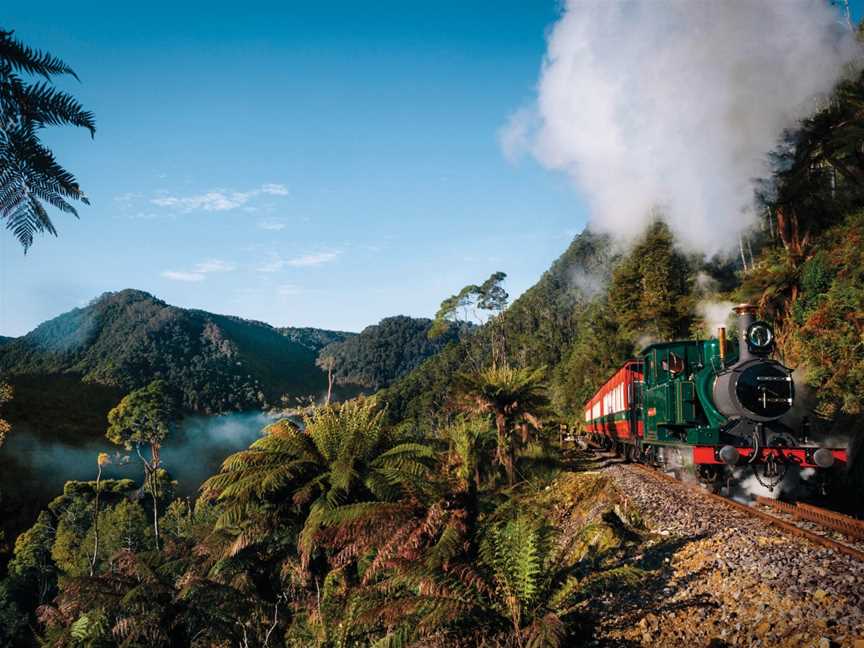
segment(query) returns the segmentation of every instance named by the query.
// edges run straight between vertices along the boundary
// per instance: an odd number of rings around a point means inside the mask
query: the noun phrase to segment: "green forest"
[[[182,406],[189,411],[205,413],[268,407],[286,393],[309,394],[321,391],[327,383],[313,367],[317,351],[332,341],[343,339],[348,334],[326,331],[294,329],[277,329],[259,322],[172,307],[142,291],[126,290],[101,296],[86,307],[73,310],[41,325],[28,334],[5,345],[0,353],[0,369],[14,385],[15,376],[45,376],[68,375],[78,377],[84,390],[89,385],[111,388],[122,393],[144,386],[157,377],[166,380],[176,392]]]
[[[93,407],[87,425],[99,425],[119,454],[92,456],[93,480],[70,482],[20,536],[0,539],[0,645],[99,648],[114,646],[378,646],[497,646],[518,648],[579,645],[591,638],[596,593],[642,587],[655,567],[635,558],[644,527],[637,514],[609,495],[599,474],[579,472],[561,440],[561,427],[579,430],[584,402],[624,361],[652,341],[713,336],[702,304],[751,301],[776,328],[778,359],[801,372],[812,393],[814,432],[827,437],[845,432],[852,441],[853,465],[845,479],[852,498],[864,494],[864,74],[841,83],[826,105],[789,131],[771,154],[774,173],[761,181],[759,221],[743,235],[740,255],[707,259],[683,250],[660,214],[630,247],[587,227],[527,292],[508,304],[502,271],[445,299],[435,320],[393,316],[355,335],[316,329],[282,329],[234,317],[175,308],[140,290],[112,293],[45,323],[23,338],[0,339],[0,450],[19,419],[39,420],[40,390],[53,383],[80,407]],[[315,402],[269,425],[249,448],[229,456],[192,499],[175,496],[176,483],[159,456],[182,415],[278,407],[286,394],[315,396]],[[0,31],[0,86],[5,89],[26,56]],[[51,225],[32,204],[12,229],[25,246]],[[29,51],[31,72],[61,73],[61,63]],[[133,466],[129,479],[103,479],[103,468],[116,460]],[[324,403],[329,371],[331,383],[369,392],[354,399],[338,393]],[[88,127],[69,107],[57,119]],[[54,400],[48,418],[77,406]]]
[[[333,377],[337,384],[351,384],[374,390],[380,389],[411,372],[425,360],[436,354],[449,343],[458,341],[460,330],[471,326],[466,323],[460,326],[449,322],[445,331],[431,340],[429,334],[434,321],[427,319],[395,316],[383,319],[378,324],[369,326],[355,336],[332,342],[320,350],[317,362],[324,369],[332,363]]]

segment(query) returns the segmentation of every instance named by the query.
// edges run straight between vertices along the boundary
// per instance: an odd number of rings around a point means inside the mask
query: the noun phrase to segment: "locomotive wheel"
[[[715,494],[719,494],[723,486],[723,467],[702,465],[698,470],[699,481],[711,492]]]

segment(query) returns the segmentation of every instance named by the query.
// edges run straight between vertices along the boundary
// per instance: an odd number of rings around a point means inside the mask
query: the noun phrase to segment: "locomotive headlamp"
[[[749,325],[746,334],[747,344],[754,353],[762,353],[770,351],[773,344],[774,338],[773,332],[771,328],[766,322],[760,321],[756,321]]]

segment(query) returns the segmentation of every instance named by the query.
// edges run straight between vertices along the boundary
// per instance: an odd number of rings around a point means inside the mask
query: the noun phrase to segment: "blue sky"
[[[26,258],[9,234],[0,236],[0,334],[21,335],[45,319],[86,303],[102,292],[130,287],[146,290],[173,304],[258,319],[274,324],[358,330],[394,313],[431,317],[444,297],[501,269],[509,274],[507,287],[514,297],[533,284],[587,221],[585,204],[567,179],[526,160],[514,166],[503,157],[496,136],[510,114],[532,99],[545,46],[545,33],[559,14],[556,0],[374,2],[191,3],[47,3],[34,10],[23,2],[4,7],[2,27],[13,28],[24,42],[62,56],[78,73],[83,83],[62,82],[96,114],[98,130],[94,141],[83,131],[53,129],[44,138],[89,194],[93,206],[80,208],[81,220],[56,214],[60,238],[40,237]]]
[[[544,33],[558,15],[556,2],[307,2],[237,5],[175,3],[136,5],[121,3],[58,4],[48,10],[28,10],[25,2],[4,8],[3,24],[28,43],[64,57],[83,81],[62,83],[96,113],[98,130],[94,141],[83,131],[53,129],[44,137],[90,195],[92,207],[81,206],[80,220],[56,214],[59,238],[40,237],[26,258],[9,235],[0,236],[0,334],[21,335],[38,323],[108,291],[131,287],[146,290],[173,304],[260,319],[278,325],[307,325],[356,330],[394,313],[431,316],[444,297],[501,269],[509,274],[508,289],[515,295],[534,283],[586,221],[584,206],[567,180],[526,161],[514,167],[501,153],[496,136],[510,113],[531,98],[544,51]]]

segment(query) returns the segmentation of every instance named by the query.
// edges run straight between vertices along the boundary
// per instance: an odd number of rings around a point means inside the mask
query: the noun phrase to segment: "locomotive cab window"
[[[677,374],[684,370],[684,359],[672,351],[664,351],[662,354],[662,359],[657,370],[661,379],[665,381],[669,380]]]

